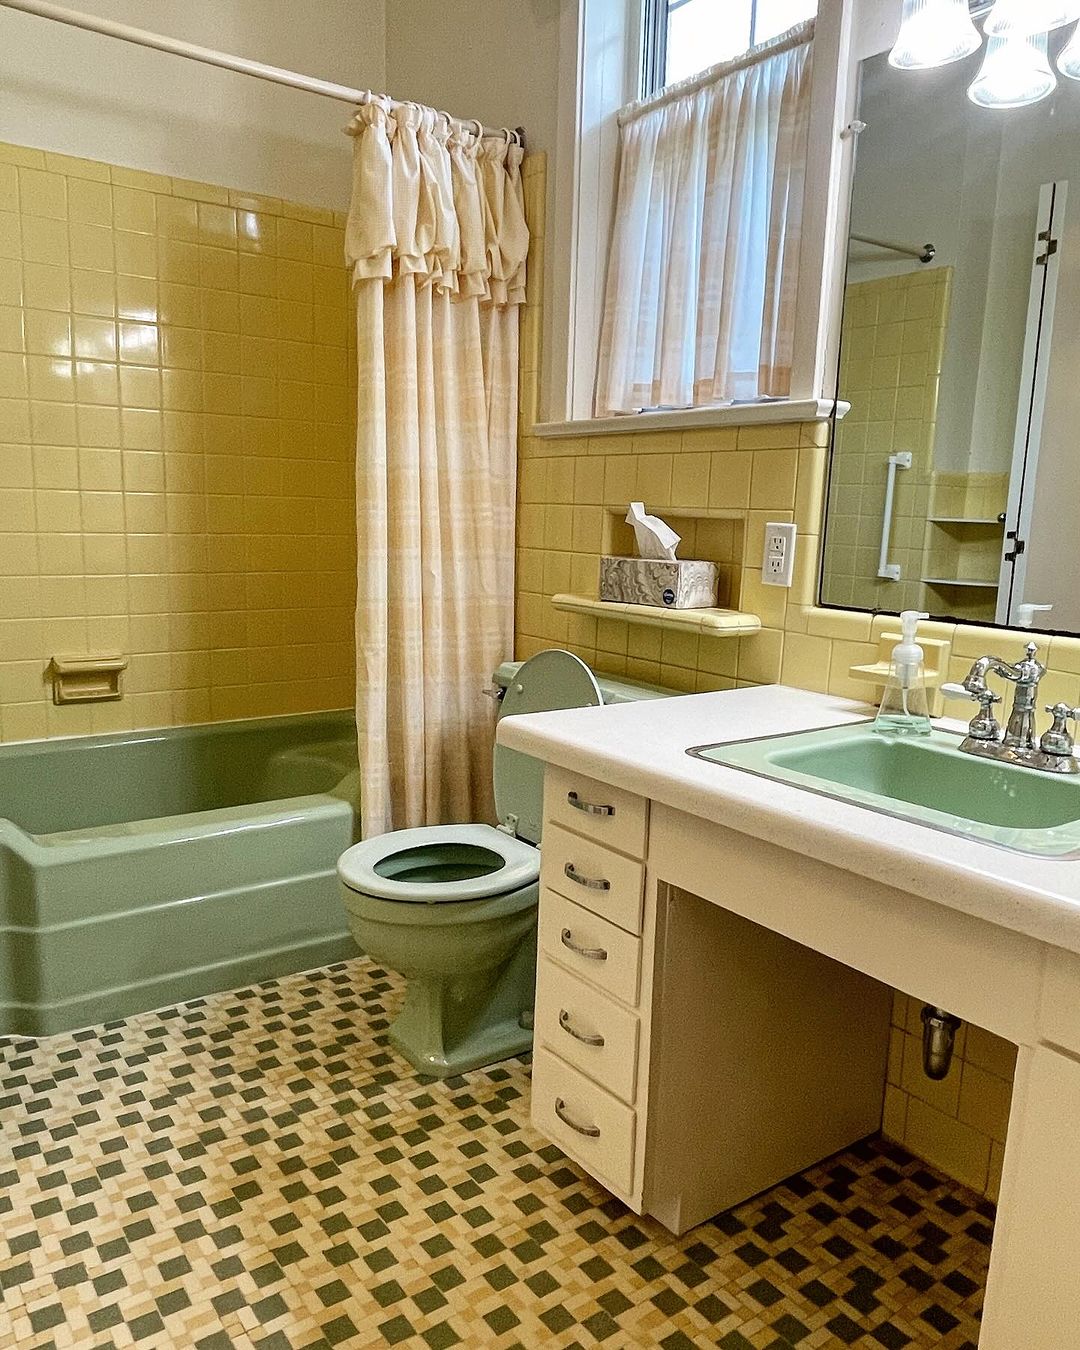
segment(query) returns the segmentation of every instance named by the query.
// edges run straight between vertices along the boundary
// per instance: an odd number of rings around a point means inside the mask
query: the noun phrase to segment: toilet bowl
[[[350,927],[361,951],[406,978],[405,1004],[388,1031],[391,1044],[421,1073],[449,1077],[529,1050],[535,973],[540,834],[543,804],[543,765],[528,756],[496,745],[493,757],[493,785],[499,825],[471,824],[416,828],[393,832],[357,843],[342,855],[337,866]],[[591,670],[571,653],[553,650],[539,653],[522,664],[506,689],[498,716],[601,704],[603,700]]]

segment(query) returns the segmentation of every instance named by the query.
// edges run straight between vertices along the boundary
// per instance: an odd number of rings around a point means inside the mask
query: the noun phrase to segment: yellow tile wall
[[[822,585],[828,603],[865,608],[942,610],[942,602],[925,604],[924,533],[931,493],[939,382],[951,291],[952,267],[939,267],[849,284],[845,297],[839,380],[840,396],[852,405],[836,429]],[[913,455],[910,469],[897,471],[889,559],[902,567],[902,580],[895,582],[877,578],[888,455],[905,450]],[[956,614],[954,590],[945,600],[945,612]]]
[[[353,503],[355,368],[340,214],[220,187],[0,144],[0,735],[4,740],[348,706],[352,701],[355,517]],[[121,651],[130,661],[121,702],[55,708],[43,673],[53,653]]]
[[[532,270],[523,333],[517,576],[516,656],[521,659],[550,644],[568,647],[597,669],[692,692],[775,682],[862,700],[868,687],[848,678],[850,665],[876,660],[878,636],[896,625],[895,617],[818,606],[819,545],[825,494],[828,423],[813,423],[546,439],[534,436],[539,350],[540,273]],[[742,561],[730,583],[740,606],[760,614],[764,626],[759,634],[735,639],[694,636],[556,612],[549,601],[554,592],[597,593],[599,555],[604,534],[634,496],[665,515],[698,522],[738,519],[743,532]],[[976,1027],[965,1027],[946,1086],[941,1090],[914,1071],[919,1003],[897,994],[884,1121],[886,1133],[975,1189],[996,1196],[1015,1048]],[[952,642],[948,679],[961,679],[974,659],[988,650],[1017,651],[1033,634],[947,622],[922,624],[922,634]],[[794,586],[788,590],[760,586],[760,562],[765,521],[794,519],[799,527]],[[1080,638],[1042,637],[1046,702],[1080,703]],[[543,163],[538,156],[526,178],[526,199],[537,252],[542,250]]]

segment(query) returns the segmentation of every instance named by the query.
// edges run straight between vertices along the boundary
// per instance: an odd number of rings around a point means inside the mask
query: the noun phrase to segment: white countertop
[[[503,718],[497,729],[498,742],[552,764],[621,787],[668,806],[1062,948],[1080,953],[1080,860],[1040,858],[969,840],[685,754],[688,747],[832,726],[866,719],[867,707],[848,700],[782,686],[763,687]]]

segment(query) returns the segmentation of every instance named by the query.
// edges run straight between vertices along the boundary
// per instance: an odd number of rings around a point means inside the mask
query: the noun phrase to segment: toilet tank
[[[619,676],[607,675],[600,671],[593,671],[605,705],[673,696],[683,691],[667,689],[657,685],[632,680]],[[501,664],[493,674],[493,684],[502,690],[507,687],[523,662],[509,661]]]

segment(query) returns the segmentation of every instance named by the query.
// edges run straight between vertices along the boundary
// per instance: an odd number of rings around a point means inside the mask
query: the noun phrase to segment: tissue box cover
[[[602,556],[600,562],[600,601],[647,605],[677,609],[713,608],[717,603],[718,568],[715,563],[692,560],[654,560],[628,557]]]

